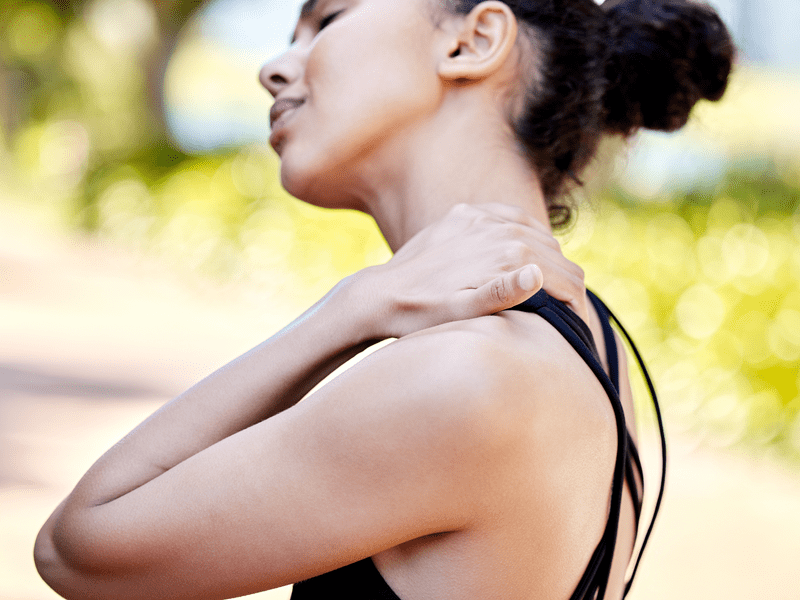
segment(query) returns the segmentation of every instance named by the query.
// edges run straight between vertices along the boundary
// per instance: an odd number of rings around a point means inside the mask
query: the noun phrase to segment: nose
[[[302,73],[302,61],[299,55],[299,49],[295,46],[287,51],[266,63],[261,69],[259,75],[260,82],[269,92],[274,97],[300,77]]]

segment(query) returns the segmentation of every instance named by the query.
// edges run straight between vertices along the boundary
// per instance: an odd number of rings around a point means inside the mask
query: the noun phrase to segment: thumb
[[[476,290],[474,299],[476,311],[484,315],[493,314],[512,307],[523,302],[541,289],[543,285],[543,275],[539,267],[531,264],[501,276],[485,284]]]

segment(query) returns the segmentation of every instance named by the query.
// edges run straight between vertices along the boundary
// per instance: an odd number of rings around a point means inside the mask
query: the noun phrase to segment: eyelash
[[[319,23],[318,30],[320,31],[322,30],[334,21],[336,17],[340,15],[344,11],[338,11],[333,13],[322,18]]]

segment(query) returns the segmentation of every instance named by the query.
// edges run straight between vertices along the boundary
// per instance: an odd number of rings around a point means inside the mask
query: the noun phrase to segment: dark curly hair
[[[594,155],[603,134],[630,135],[641,127],[671,132],[685,125],[693,107],[699,99],[719,100],[725,91],[735,54],[735,48],[729,32],[712,7],[689,0],[609,0],[601,7],[592,0],[504,0],[518,20],[521,29],[537,51],[538,74],[530,78],[522,114],[514,119],[513,126],[521,147],[538,174],[553,226],[562,226],[570,221],[572,209],[567,192],[570,182],[580,184],[579,175]],[[466,14],[482,0],[446,0],[442,4],[453,14]]]

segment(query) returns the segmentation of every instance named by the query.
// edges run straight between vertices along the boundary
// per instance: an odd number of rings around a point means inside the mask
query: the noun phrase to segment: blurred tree
[[[148,97],[152,111],[153,121],[163,125],[163,76],[170,56],[182,28],[197,9],[203,4],[206,0],[140,0],[148,5],[157,19],[156,38],[144,60],[149,92]],[[84,11],[91,5],[103,0],[55,0],[37,3],[20,0],[5,0],[0,23],[5,34],[10,21],[19,16],[20,11],[31,10],[36,3],[51,7],[65,29],[73,20],[82,18]],[[7,72],[8,66],[3,61],[0,65]],[[167,130],[161,126],[161,130],[164,134]],[[0,55],[0,60],[7,57]],[[7,103],[9,98],[3,98]]]
[[[91,229],[97,227],[96,193],[105,174],[120,164],[134,164],[152,180],[189,158],[173,142],[165,125],[163,86],[165,70],[181,30],[196,10],[203,4],[203,0],[4,0],[0,18],[0,112],[3,137],[8,145],[25,146],[24,128],[37,125],[45,126],[48,121],[72,119],[85,128],[90,148],[75,200],[80,204],[77,211],[81,226]],[[126,123],[128,128],[112,125]]]

